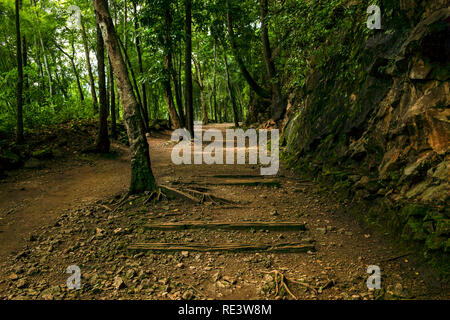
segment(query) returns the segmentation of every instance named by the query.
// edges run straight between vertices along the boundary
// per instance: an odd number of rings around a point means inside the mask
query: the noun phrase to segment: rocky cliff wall
[[[448,264],[450,249],[449,180],[450,121],[450,11],[447,1],[427,1],[401,0],[395,10],[383,13],[384,24],[383,29],[368,32],[361,27],[342,37],[356,40],[344,42],[352,56],[331,58],[325,65],[316,68],[313,63],[307,74],[305,86],[291,92],[284,127],[285,157],[299,170],[323,177],[332,184],[335,191],[343,193],[362,209],[366,203],[365,215],[373,221],[381,221],[404,239],[411,240],[421,245],[426,256],[441,255],[440,262]],[[342,67],[349,65],[348,59],[353,59],[354,68]]]

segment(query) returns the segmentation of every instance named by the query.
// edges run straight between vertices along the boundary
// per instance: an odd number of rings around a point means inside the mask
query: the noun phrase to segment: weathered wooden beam
[[[280,187],[280,182],[276,179],[264,179],[266,178],[255,179],[251,178],[247,179],[237,178],[239,179],[231,178],[215,178],[206,180],[203,181],[199,180],[183,181],[179,181],[178,184],[193,185],[217,185],[240,186],[267,186]]]
[[[236,230],[250,229],[261,230],[283,230],[302,231],[306,230],[305,224],[296,222],[224,222],[215,222],[193,221],[185,221],[181,222],[177,222],[155,223],[146,224],[144,227],[149,230],[173,230],[196,229],[213,229]]]
[[[303,242],[297,242],[293,243],[267,244],[241,244],[227,243],[211,245],[209,244],[163,243],[139,243],[128,247],[129,250],[134,251],[195,251],[206,252],[219,251],[230,252],[253,251],[280,252],[290,253],[314,251],[315,249],[314,245],[310,244],[306,244]]]

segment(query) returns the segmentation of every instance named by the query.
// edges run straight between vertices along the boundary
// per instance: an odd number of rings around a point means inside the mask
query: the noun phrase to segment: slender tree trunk
[[[84,96],[82,88],[80,81],[78,72],[75,64],[74,57],[75,52],[74,51],[74,44],[72,41],[72,56],[71,56],[66,52],[57,44],[56,45],[57,48],[68,58],[71,63],[72,68],[75,76],[78,90],[79,91],[80,99],[82,102],[84,100]]]
[[[154,119],[156,120],[158,119],[159,107],[160,90],[158,89],[157,93],[154,97]]]
[[[181,127],[180,121],[177,113],[175,107],[171,88],[170,77],[170,73],[168,65],[169,65],[170,53],[167,58],[166,56],[165,63],[165,68],[166,78],[164,81],[164,88],[167,106],[168,106],[168,110],[172,126],[172,129],[176,129]]]
[[[135,43],[138,60],[138,66],[140,75],[143,76],[144,71],[143,70],[142,56],[141,52],[140,43],[140,38],[138,34],[137,10],[136,6],[136,2],[133,2],[134,7],[135,23],[134,28],[135,26],[135,32],[136,34],[135,39]],[[148,127],[149,121],[149,117],[147,105],[147,95],[145,82],[141,82],[141,87],[142,97],[141,102],[143,110],[144,122],[145,120],[146,127]]]
[[[67,91],[66,86],[63,85],[61,79],[60,79],[58,70],[59,62],[53,51],[50,51],[50,56],[55,66],[55,74],[56,82],[58,85],[58,87],[61,92],[66,100],[68,100],[68,95]]]
[[[116,107],[115,90],[114,77],[113,70],[111,62],[112,61],[108,58],[109,71],[109,75],[108,77],[109,81],[110,95],[110,104],[111,126],[111,132],[113,139],[117,140],[118,136],[117,134]]]
[[[227,84],[227,89],[232,106],[234,123],[236,128],[238,128],[239,127],[238,116],[237,108],[232,88],[229,71],[227,57],[225,49],[224,51],[224,61],[226,70]]]
[[[214,41],[214,67],[213,86],[213,96],[214,110],[214,114],[215,122],[218,122],[217,107],[217,80],[216,82],[217,74],[217,54],[216,41]]]
[[[239,103],[240,107],[240,117],[241,121],[244,121],[244,110],[243,106],[242,93],[240,89],[238,84],[235,85],[235,86],[237,93]]]
[[[51,99],[53,100],[53,93],[54,95],[53,88],[53,80],[49,65],[46,52],[40,30],[39,33],[40,43],[43,55],[44,61],[44,66],[47,73],[48,80],[49,84],[49,94]]]
[[[79,93],[81,102],[82,101],[84,101],[84,95],[80,81],[79,75],[74,61],[75,60],[71,59],[71,62],[74,73],[76,77],[76,80]]]
[[[192,0],[185,0],[185,32],[186,36],[185,43],[185,96],[186,120],[187,128],[190,133],[192,138],[194,137],[194,125],[193,102],[193,97],[192,74],[192,63],[191,59],[192,55],[192,11]]]
[[[96,144],[96,148],[98,152],[103,153],[108,153],[110,149],[110,143],[108,134],[108,130],[107,115],[108,117],[107,95],[106,88],[104,56],[104,45],[101,28],[97,23],[97,50],[98,72],[99,101],[99,129]]]
[[[284,114],[286,105],[283,102],[281,95],[281,90],[279,84],[275,67],[272,57],[272,52],[269,39],[267,23],[268,7],[268,0],[260,0],[261,31],[261,35],[263,46],[263,50],[266,69],[269,81],[272,85],[272,105],[271,109],[272,117],[274,121],[278,121]]]
[[[23,79],[22,50],[21,43],[20,20],[20,5],[19,0],[15,0],[15,14],[16,36],[16,47],[17,63],[18,75],[16,91],[16,102],[17,106],[16,113],[16,142],[21,144],[24,140],[23,127]]]
[[[148,125],[145,120],[144,117],[144,111],[142,105],[142,101],[134,71],[133,67],[129,58],[127,51],[124,46],[120,39],[121,38],[118,38],[119,44],[124,54],[125,60],[128,65],[132,78],[136,95],[138,103],[139,103],[139,107],[141,110],[140,115],[141,113],[142,118],[142,122],[145,129],[148,133]]]
[[[127,0],[124,0],[124,37],[123,44],[124,50],[127,50],[127,17],[128,15]]]
[[[181,94],[180,88],[178,80],[178,77],[175,71],[175,69],[173,64],[172,62],[169,66],[169,71],[171,75],[172,80],[174,84],[174,86],[175,98],[178,109],[178,113],[181,127],[185,127],[185,122],[184,111]]]
[[[123,107],[125,122],[130,143],[131,159],[131,168],[132,170],[130,188],[129,192],[132,194],[147,191],[155,191],[157,188],[156,182],[152,172],[149,152],[149,148],[142,122],[142,117],[140,114],[140,109],[133,90],[124,61],[121,54],[117,35],[111,18],[109,14],[105,0],[93,0],[96,13],[97,21],[103,30],[105,43],[112,65]]]
[[[22,36],[22,62],[24,71],[27,71],[26,70],[28,65],[28,59],[27,44],[26,37],[24,36]],[[26,72],[24,74],[23,82],[24,84],[24,91],[27,92],[29,87],[28,77]],[[28,101],[27,95],[25,95],[24,100],[25,105]]]
[[[49,85],[49,92],[50,98],[53,102],[53,83],[52,85],[53,80],[52,77],[48,63],[47,57],[43,41],[42,36],[40,29],[38,29],[38,33],[40,48],[38,49],[43,51],[42,52],[44,62],[44,66],[47,73]],[[37,9],[37,5],[36,0],[33,0],[33,4],[36,9]],[[39,19],[38,10],[36,10],[35,14],[38,19]]]
[[[211,121],[213,121],[214,115],[213,108],[213,104],[212,99],[213,101],[213,96],[211,87],[211,83],[209,80],[208,84],[209,100],[209,108],[210,112],[209,119],[211,119]]]
[[[166,26],[165,43],[165,47],[166,53],[164,67],[165,77],[163,83],[166,101],[170,118],[172,128],[176,129],[181,127],[180,118],[177,113],[174,104],[171,86],[172,54],[171,29],[172,23],[172,16],[170,7],[166,7],[165,12],[165,22]]]
[[[250,74],[245,65],[241,57],[238,52],[236,43],[235,42],[235,37],[233,27],[233,23],[230,5],[229,0],[227,0],[227,17],[228,35],[234,57],[240,69],[243,76],[254,92],[259,96],[263,98],[272,98],[269,92],[257,84],[257,83]]]
[[[178,87],[181,104],[183,104],[184,98],[183,94],[182,75],[183,55],[183,53],[181,49],[180,48],[179,53],[178,74],[178,80],[177,78],[178,83]],[[186,107],[182,105],[183,107],[181,111],[183,113],[182,118],[183,116],[183,126],[186,127]]]
[[[89,78],[89,82],[91,91],[91,94],[93,106],[94,115],[98,113],[98,104],[96,92],[95,87],[95,83],[94,79],[91,65],[90,60],[89,50],[86,32],[83,20],[83,18],[81,18],[81,32],[83,44],[84,49],[85,53],[86,64]]]
[[[192,56],[194,63],[196,71],[197,78],[197,82],[199,86],[201,97],[202,117],[202,124],[204,125],[208,124],[208,119],[207,108],[206,103],[204,86],[201,72],[201,68],[200,64],[194,56]]]

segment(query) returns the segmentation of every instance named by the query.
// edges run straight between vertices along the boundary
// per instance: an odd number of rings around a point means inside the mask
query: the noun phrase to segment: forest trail
[[[120,156],[113,160],[100,157],[75,157],[74,159],[61,162],[61,160],[41,161],[42,169],[24,169],[16,171],[12,176],[0,183],[0,259],[17,250],[23,245],[27,235],[37,228],[53,223],[64,211],[83,206],[121,192],[128,187],[130,173],[128,153],[124,147],[114,144],[113,149],[121,152]]]
[[[337,202],[312,182],[301,180],[282,167],[274,184],[240,182],[244,176],[261,182],[258,165],[174,165],[171,160],[172,143],[168,134],[156,133],[149,139],[153,170],[159,183],[179,187],[203,189],[217,197],[227,199],[232,203],[192,203],[181,199],[151,203],[142,202],[140,198],[132,198],[124,205],[119,205],[118,194],[126,192],[129,181],[128,155],[123,147],[115,146],[119,154],[114,160],[94,156],[71,163],[51,163],[47,169],[32,173],[24,171],[2,184],[0,199],[2,206],[0,233],[0,298],[87,299],[181,299],[345,299],[408,298],[448,298],[448,286],[440,283],[427,267],[416,263],[414,256],[393,247],[384,238],[365,229],[346,210],[345,205]],[[219,230],[203,228],[174,230],[149,230],[148,224],[182,223],[191,220],[194,224],[223,222],[230,224],[250,222],[274,223],[293,222],[305,224],[306,230],[275,230],[250,228],[241,230]],[[209,247],[227,248],[244,244],[275,246],[300,242],[314,248],[299,252],[209,251]],[[367,268],[370,264],[379,266],[383,275],[382,290],[373,292],[366,288]],[[82,272],[82,290],[66,289],[66,267],[73,264],[80,265]],[[148,243],[186,246],[190,248],[172,251],[142,252]],[[284,275],[288,280],[274,282],[276,273]],[[197,244],[203,244],[207,251],[195,250]],[[213,126],[223,130],[231,125],[222,124]],[[236,177],[237,183],[228,183]],[[15,250],[15,256],[6,256]],[[289,293],[282,284],[288,284]]]

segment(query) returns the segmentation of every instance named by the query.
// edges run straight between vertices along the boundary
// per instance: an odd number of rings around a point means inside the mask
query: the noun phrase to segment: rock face
[[[345,61],[334,60],[332,64],[313,68],[307,74],[305,87],[291,95],[284,127],[284,141],[289,158],[300,167],[307,167],[315,173],[333,177],[338,189],[338,184],[344,185],[352,199],[364,201],[385,201],[400,210],[400,215],[395,218],[397,230],[405,238],[420,241],[425,244],[427,250],[450,253],[450,217],[448,211],[449,187],[450,115],[450,10],[444,1],[400,1],[399,15],[409,26],[400,28],[395,26],[371,33],[361,48],[355,43],[349,43],[359,54],[354,72],[358,80],[351,83],[334,72],[335,65]]]

